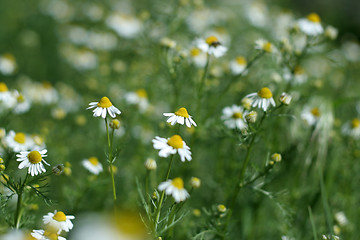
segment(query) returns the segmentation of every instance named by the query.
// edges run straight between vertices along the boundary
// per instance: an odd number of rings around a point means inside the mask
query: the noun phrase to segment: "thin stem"
[[[117,200],[116,194],[116,190],[114,178],[113,165],[112,147],[113,137],[114,131],[112,131],[111,138],[110,137],[108,126],[107,118],[105,118],[105,122],[107,135],[108,147],[108,159],[110,170],[112,185],[113,196],[114,204],[115,207],[116,203],[116,198]]]
[[[201,78],[200,81],[198,89],[197,100],[197,106],[196,111],[199,116],[200,116],[199,111],[200,111],[201,101],[203,97],[203,89],[207,75],[210,63],[210,54],[207,53],[207,58],[206,63],[204,67],[203,73]]]
[[[18,195],[16,211],[15,210],[14,226],[17,228],[15,229],[19,229],[20,225],[20,222],[22,214],[22,197],[23,191],[27,181],[28,175],[28,173],[27,173],[24,181],[19,188],[17,193]]]

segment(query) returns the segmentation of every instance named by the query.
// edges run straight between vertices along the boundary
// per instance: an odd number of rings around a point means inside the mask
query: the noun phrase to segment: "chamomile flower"
[[[252,99],[253,100],[252,105],[252,107],[256,107],[261,108],[266,112],[269,107],[271,105],[275,107],[275,102],[272,96],[273,96],[271,91],[269,88],[265,87],[261,89],[258,92],[249,94],[245,97]]]
[[[40,174],[43,172],[47,172],[43,164],[43,161],[46,165],[51,166],[42,158],[46,156],[47,151],[48,150],[44,149],[40,151],[35,150],[28,152],[30,151],[23,151],[16,155],[18,157],[17,161],[21,162],[17,168],[22,169],[26,167],[28,168],[28,173],[32,176]]]
[[[236,128],[242,130],[247,128],[247,124],[245,122],[244,117],[246,114],[243,108],[239,106],[235,105],[230,106],[232,107],[225,107],[222,112],[223,114],[221,118],[226,126],[231,129],[235,129]]]
[[[142,30],[143,28],[143,24],[139,19],[132,15],[125,14],[119,13],[115,13],[111,15],[106,19],[106,25],[110,28],[114,30],[119,36],[130,39],[137,37]]]
[[[16,104],[13,109],[13,112],[17,114],[21,114],[26,112],[30,109],[31,103],[27,97],[26,97],[22,94],[17,91],[14,91],[12,94],[13,96],[16,100]]]
[[[13,130],[10,130],[8,134],[6,135],[4,139],[4,143],[7,147],[11,149],[15,152],[19,152],[28,150],[36,147],[34,142],[32,138],[29,136],[21,132],[17,132],[16,134]]]
[[[203,51],[210,55],[214,55],[217,58],[223,56],[227,50],[227,48],[223,46],[220,42],[217,37],[213,36],[209,36],[209,37],[204,40],[205,39],[198,39],[197,42],[197,47]]]
[[[256,49],[269,53],[271,53],[275,51],[275,46],[274,48],[273,44],[268,41],[264,39],[259,39],[255,41],[255,49]]]
[[[322,34],[324,30],[321,24],[321,20],[318,14],[314,13],[310,13],[306,18],[299,19],[297,23],[301,31],[310,36],[316,36]]]
[[[301,114],[301,118],[310,126],[311,126],[315,125],[318,121],[321,115],[319,109],[320,108],[314,107],[315,108],[305,107]]]
[[[333,40],[337,38],[338,34],[338,29],[330,25],[328,25],[325,29],[324,35],[331,40]]]
[[[138,89],[138,90],[134,92],[130,92],[126,94],[125,95],[125,99],[127,103],[136,105],[138,106],[140,111],[143,112],[144,112],[148,109],[149,105],[148,97],[147,93],[145,89]]]
[[[61,211],[56,211],[55,209],[54,213],[51,213],[51,212],[44,216],[43,217],[43,223],[49,225],[51,229],[52,228],[56,229],[58,232],[56,233],[60,234],[62,230],[63,231],[68,232],[73,228],[73,225],[71,221],[73,219],[75,219],[75,217],[71,215],[65,215],[65,213]]]
[[[195,47],[191,49],[190,48],[189,55],[191,59],[191,60],[196,66],[201,68],[205,66],[207,61],[207,54],[199,48]]]
[[[66,238],[59,236],[59,234],[55,232],[51,231],[43,230],[33,230],[31,234],[31,236],[38,240],[66,240]]]
[[[0,83],[0,101],[6,101],[11,95],[11,94],[6,84],[7,83],[1,82]]]
[[[82,164],[83,166],[92,173],[96,175],[103,171],[103,167],[101,163],[99,162],[98,158],[94,157],[89,157],[91,158],[85,159],[82,162]]]
[[[235,75],[244,74],[246,74],[247,71],[245,71],[247,66],[247,62],[245,58],[241,56],[239,56],[234,60],[230,62],[230,68],[231,72]]]
[[[10,75],[14,73],[17,67],[15,58],[12,54],[6,53],[8,54],[2,54],[4,55],[0,56],[0,73],[2,73],[4,75]]]
[[[184,187],[184,183],[182,179],[180,178],[176,178],[171,180],[171,179],[161,183],[160,184],[157,188],[161,191],[165,191],[166,195],[172,195],[172,196],[175,200],[178,203],[182,201],[183,201],[190,196],[189,194]]]
[[[115,107],[110,101],[108,97],[103,96],[99,102],[91,102],[89,105],[91,106],[86,109],[90,109],[95,108],[93,111],[94,114],[93,115],[94,117],[98,117],[100,116],[105,119],[108,112],[111,117],[114,118],[115,118],[117,113],[119,115],[121,114],[120,110]]]
[[[191,161],[192,159],[190,149],[179,135],[175,135],[167,139],[156,136],[155,139],[152,140],[154,148],[160,150],[159,152],[159,156],[165,158],[169,156],[170,154],[174,154],[178,153],[182,162],[186,160]]]
[[[183,107],[181,107],[174,113],[163,113],[164,116],[169,117],[167,120],[168,123],[172,123],[170,124],[173,125],[176,123],[178,123],[182,125],[185,123],[187,127],[191,128],[191,125],[197,126],[197,124],[193,121],[192,117],[188,114],[187,109]]]
[[[343,125],[342,129],[342,133],[345,135],[350,136],[355,139],[359,139],[360,137],[360,120],[359,118],[355,118],[350,121],[352,122],[348,122]]]

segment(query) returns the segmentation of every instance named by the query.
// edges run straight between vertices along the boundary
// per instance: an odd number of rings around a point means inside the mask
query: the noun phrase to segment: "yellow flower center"
[[[237,56],[236,61],[239,65],[246,65],[247,63],[246,59],[243,57],[238,57]]]
[[[112,106],[112,104],[109,99],[110,98],[104,97],[103,96],[99,102],[98,102],[97,106],[103,108],[108,108]]]
[[[59,222],[64,221],[66,221],[66,216],[62,211],[58,211],[53,217],[53,219]]]
[[[46,89],[51,89],[52,87],[51,83],[46,81],[44,81],[43,83],[42,81],[42,86]]]
[[[25,134],[20,132],[21,133],[16,133],[14,137],[14,139],[17,143],[24,144],[26,140],[26,138]]]
[[[190,55],[194,57],[199,55],[201,52],[202,51],[198,48],[192,48],[190,51]]]
[[[4,82],[0,82],[0,92],[7,92],[8,91],[8,87],[7,86]]]
[[[88,160],[92,165],[97,166],[99,163],[98,158],[96,157],[90,157]]]
[[[260,98],[264,98],[268,99],[272,97],[272,93],[270,89],[266,87],[262,88],[259,92],[258,90],[258,96],[262,97]]]
[[[321,21],[319,15],[315,13],[312,13],[308,15],[307,18],[309,21],[316,23],[320,23]]]
[[[20,93],[17,97],[17,102],[20,103],[21,103],[25,101],[25,97],[21,94]]]
[[[300,75],[304,74],[305,71],[304,70],[301,66],[297,65],[296,67],[295,65],[294,72],[295,75]]]
[[[241,119],[243,117],[242,113],[238,112],[234,112],[236,113],[233,113],[232,118],[237,119]]]
[[[263,50],[270,53],[272,52],[272,44],[270,42],[266,42],[263,46]]]
[[[137,95],[141,98],[147,98],[147,92],[143,89],[138,89],[136,92]]]
[[[356,128],[360,127],[360,119],[356,118],[354,118],[351,123],[352,128]]]
[[[167,142],[168,145],[176,149],[182,148],[183,146],[183,138],[182,140],[181,136],[177,135],[175,135],[171,137]]]
[[[184,183],[182,179],[180,178],[176,178],[174,179],[173,179],[171,184],[175,187],[180,190],[184,188]]]
[[[220,43],[217,37],[213,36],[208,36],[210,37],[206,38],[205,42],[210,46],[214,46],[215,47],[219,45],[220,45]]]
[[[15,58],[12,54],[8,53],[7,53],[2,56],[8,60],[13,61],[11,62],[15,62]]]
[[[320,112],[318,108],[314,108],[309,112],[312,112],[310,113],[316,117],[319,117],[320,116]]]
[[[45,237],[50,240],[58,240],[58,234],[54,232],[50,231],[45,231],[44,234]]]
[[[29,163],[36,164],[42,161],[42,157],[40,153],[37,151],[31,151],[27,156],[29,161],[31,162]]]
[[[183,107],[179,109],[175,112],[175,115],[180,116],[186,118],[190,117],[189,116],[188,112],[187,112],[186,108]]]

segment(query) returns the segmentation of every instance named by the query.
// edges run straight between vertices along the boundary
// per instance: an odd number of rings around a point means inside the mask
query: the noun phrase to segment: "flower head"
[[[322,34],[324,30],[321,24],[321,20],[318,14],[314,13],[310,13],[306,18],[299,19],[297,23],[301,31],[310,36],[316,36]]]
[[[43,230],[33,230],[31,234],[31,236],[35,238],[35,239],[42,240],[66,240],[66,238],[59,236],[59,234],[53,231]]]
[[[19,132],[15,133],[12,129],[5,137],[4,142],[7,147],[11,149],[15,152],[28,151],[26,150],[32,149],[36,147],[36,145],[31,137],[26,134],[22,132]]]
[[[20,169],[24,169],[22,168],[28,167],[28,173],[32,176],[40,174],[43,172],[47,172],[46,171],[42,162],[44,162],[46,165],[51,166],[42,158],[46,156],[47,151],[45,148],[44,150],[38,151],[34,150],[30,152],[28,151],[23,151],[16,155],[19,158],[16,160],[21,162],[18,167]]]
[[[228,128],[233,129],[237,128],[238,129],[242,130],[246,128],[247,128],[247,124],[245,122],[244,117],[246,114],[243,108],[239,106],[235,105],[230,106],[232,107],[225,107],[222,112],[223,112],[221,119],[225,122],[224,123]]]
[[[308,125],[312,126],[316,124],[319,119],[321,115],[319,108],[315,107],[313,108],[307,107],[302,111],[301,116],[301,118],[306,121]]]
[[[186,122],[186,126],[190,128],[191,126],[192,125],[197,126],[195,122],[194,122],[192,118],[188,113],[186,108],[182,107],[181,107],[174,113],[163,113],[164,116],[169,117],[167,120],[167,122],[171,123],[171,125],[175,125],[173,124],[178,123],[182,125]]]
[[[195,188],[199,188],[201,184],[201,180],[200,179],[196,177],[192,177],[190,180],[190,183],[191,187]]]
[[[108,98],[104,96],[104,97],[100,98],[102,99],[98,102],[91,102],[89,105],[91,106],[86,109],[90,109],[95,108],[93,111],[94,114],[93,115],[94,117],[98,117],[100,116],[105,119],[106,117],[107,111],[111,117],[114,118],[115,118],[117,113],[119,115],[121,114],[120,110],[115,107]]]
[[[263,88],[258,91],[259,92],[249,94],[245,97],[252,99],[253,100],[252,105],[252,107],[256,107],[261,108],[266,112],[270,105],[276,106],[275,105],[275,101],[274,101],[272,93],[270,89],[266,87]]]
[[[96,175],[97,175],[104,170],[103,169],[102,165],[99,161],[97,157],[91,157],[87,159],[84,159],[82,162],[82,164],[83,166],[92,173]]]
[[[264,39],[259,39],[255,41],[255,49],[257,49],[265,52],[270,53],[274,52],[275,48],[272,43],[271,43],[268,41]]]
[[[345,123],[342,128],[342,132],[343,134],[351,137],[355,139],[359,139],[360,137],[360,120],[359,118],[355,118],[350,121]]]
[[[239,56],[234,60],[230,62],[230,69],[231,71],[234,75],[243,74],[241,73],[246,74],[246,72],[247,62],[245,58],[241,56]]]
[[[160,150],[159,152],[159,156],[167,158],[170,154],[174,154],[179,153],[180,158],[183,163],[186,160],[191,161],[192,158],[191,155],[190,149],[179,135],[175,135],[167,139],[156,136],[155,139],[152,140],[154,148]]]
[[[148,158],[145,163],[145,165],[144,163],[146,169],[152,171],[152,170],[156,170],[157,166],[157,164],[155,160],[151,158]]]
[[[209,54],[209,55],[213,55],[217,58],[223,56],[227,50],[227,48],[223,46],[222,45],[216,36],[209,36],[209,37],[204,40],[205,39],[198,39],[197,42],[197,47],[203,51]]]
[[[56,211],[55,209],[54,213],[51,213],[51,212],[44,216],[43,215],[43,220],[44,224],[48,224],[50,228],[56,229],[58,234],[62,233],[60,232],[62,231],[69,232],[73,227],[73,225],[71,221],[73,219],[75,219],[75,217],[70,215],[65,215],[65,213],[61,211]]]
[[[180,178],[175,178],[172,180],[168,180],[159,184],[158,189],[161,191],[166,191],[164,192],[168,195],[172,195],[176,202],[180,202],[185,200],[185,199],[189,197],[189,195],[185,188],[184,187],[184,183],[182,179]]]

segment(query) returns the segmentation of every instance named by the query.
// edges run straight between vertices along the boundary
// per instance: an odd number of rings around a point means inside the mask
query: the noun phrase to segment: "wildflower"
[[[271,91],[269,88],[265,87],[261,89],[256,93],[252,93],[245,96],[253,100],[252,105],[252,107],[256,107],[261,108],[266,112],[270,105],[271,105],[275,106],[275,102],[272,96],[273,96]]]
[[[71,163],[69,162],[65,162],[64,170],[64,174],[67,176],[70,176],[72,172],[71,167]]]
[[[272,43],[271,43],[268,41],[264,39],[259,39],[255,41],[255,49],[257,49],[265,52],[270,53],[274,52],[275,48]]]
[[[178,203],[185,200],[185,199],[189,197],[189,196],[188,192],[184,188],[184,183],[182,179],[180,178],[174,178],[176,179],[166,181],[159,184],[158,189],[161,191],[166,191],[164,192],[168,195],[172,195],[172,196],[175,200]]]
[[[302,111],[301,116],[301,118],[306,121],[308,125],[313,126],[319,119],[321,114],[320,113],[319,109],[317,107],[311,108],[307,107]]]
[[[12,130],[5,136],[4,141],[5,145],[9,148],[16,152],[25,151],[34,148],[35,146],[34,142],[31,137],[21,132],[16,133]]]
[[[277,153],[275,153],[271,155],[271,159],[275,162],[279,162],[283,159],[282,158],[281,154]]]
[[[230,68],[231,72],[235,75],[242,74],[242,73],[246,74],[245,69],[246,71],[247,63],[247,62],[245,58],[240,56],[234,60],[230,62]]]
[[[299,65],[297,65],[296,67],[295,65],[294,72],[294,79],[293,77],[294,83],[298,84],[302,84],[302,83],[306,82],[307,78],[307,76],[304,69]]]
[[[174,47],[175,49],[176,43],[177,42],[169,38],[165,37],[160,40],[160,44],[165,47],[173,49]]]
[[[196,177],[192,177],[190,180],[190,183],[191,187],[195,188],[199,188],[201,184],[201,180],[200,179]]]
[[[256,111],[253,111],[249,112],[249,113],[245,115],[245,118],[246,122],[251,123],[255,123],[257,118],[257,114],[258,115]]]
[[[36,239],[41,240],[66,240],[66,238],[59,236],[59,234],[52,231],[42,230],[33,230],[33,231],[30,235]]]
[[[110,101],[109,98],[103,96],[99,102],[91,102],[89,105],[91,106],[86,109],[90,109],[95,108],[93,111],[94,114],[93,115],[94,117],[98,117],[100,116],[105,119],[106,117],[106,113],[108,112],[111,117],[114,118],[115,118],[117,113],[119,115],[121,114],[120,110],[115,107]]]
[[[310,36],[315,36],[319,35],[323,33],[323,28],[321,24],[321,20],[317,13],[311,13],[305,18],[299,19],[297,23],[301,31]]]
[[[280,95],[279,101],[283,104],[285,105],[289,105],[292,99],[292,97],[288,94],[284,92]]]
[[[199,48],[195,47],[190,50],[189,54],[193,63],[198,67],[202,67],[201,68],[205,66],[207,61],[207,57],[205,52],[204,52]]]
[[[55,166],[52,168],[52,170],[53,174],[59,176],[57,175],[61,175],[64,171],[65,168],[63,164],[59,164]]]
[[[325,29],[324,35],[331,40],[333,40],[337,38],[338,34],[338,29],[337,29],[334,27],[329,25],[329,27],[328,25]]]
[[[8,54],[2,54],[4,55],[0,56],[0,73],[2,73],[4,75],[10,75],[14,73],[16,69],[16,63],[15,58],[12,54],[6,53]]]
[[[355,118],[350,122],[345,123],[343,127],[342,128],[342,133],[345,135],[353,137],[355,139],[356,139],[360,138],[360,120],[359,118]]]
[[[232,107],[226,107],[222,110],[222,114],[223,113],[221,118],[224,122],[224,123],[228,128],[233,129],[237,128],[241,130],[242,130],[248,127],[247,126],[244,120],[244,117],[245,113],[243,108],[239,106],[235,105],[230,106]]]
[[[143,112],[147,110],[149,106],[148,96],[146,90],[144,89],[138,89],[138,90],[134,92],[130,92],[126,94],[125,95],[125,99],[127,103],[132,104],[138,105],[139,109]]]
[[[1,158],[0,159],[0,172],[5,170],[4,160]]]
[[[28,167],[28,173],[32,176],[40,174],[47,171],[44,167],[42,162],[44,162],[46,165],[51,166],[42,158],[46,156],[47,151],[48,150],[44,149],[40,151],[33,150],[35,151],[28,152],[30,151],[23,151],[16,155],[19,158],[16,160],[21,162],[18,167],[19,169],[23,169],[24,167]]]
[[[103,168],[101,163],[99,162],[98,158],[94,157],[89,157],[91,158],[85,159],[82,162],[82,164],[83,166],[92,173],[96,175],[103,171]]]
[[[181,107],[174,113],[163,113],[163,115],[169,117],[166,121],[172,124],[170,125],[174,125],[176,123],[183,125],[185,121],[187,127],[191,128],[191,125],[197,126],[195,122],[193,121],[192,116],[189,115],[186,108],[182,107]]]
[[[182,162],[186,160],[191,161],[192,158],[191,155],[190,149],[179,135],[173,135],[173,136],[167,139],[156,136],[155,139],[152,140],[154,148],[160,150],[159,152],[159,156],[162,157],[167,157],[171,154],[175,154],[178,152]]]
[[[71,215],[65,215],[64,212],[55,210],[54,213],[51,213],[51,212],[44,216],[43,215],[43,220],[44,224],[48,224],[50,227],[55,229],[59,231],[56,233],[60,234],[62,230],[63,231],[68,232],[73,228],[73,225],[71,221],[73,219],[75,219],[75,217]]]
[[[251,107],[251,105],[253,101],[252,99],[246,97],[241,100],[241,104],[245,109],[249,110]]]
[[[337,222],[338,222],[340,226],[346,226],[349,222],[344,212],[340,211],[342,212],[338,212],[335,214],[335,218]]]
[[[202,39],[197,40],[197,47],[203,51],[210,55],[214,55],[217,58],[223,56],[227,50],[227,48],[223,46],[222,45],[219,41],[217,37],[214,36],[210,36],[204,40]]]
[[[120,121],[118,119],[114,119],[110,121],[109,126],[111,128],[115,130],[120,128],[121,124],[120,126]]]
[[[218,211],[223,213],[226,212],[227,209],[225,205],[221,204],[219,204],[218,206],[217,204],[217,209]]]
[[[16,104],[13,109],[13,112],[17,114],[25,113],[26,112],[30,109],[31,105],[31,103],[29,99],[22,94],[17,91],[14,91],[12,94],[14,98],[15,100],[16,98]]]
[[[8,100],[11,96],[11,94],[6,84],[7,83],[1,82],[0,83],[0,101],[4,101],[4,102]]]
[[[114,30],[118,35],[125,38],[130,39],[137,37],[140,32],[142,31],[143,27],[143,25],[141,21],[137,18],[135,16],[117,13],[110,15],[106,20],[106,25],[110,28]]]
[[[201,211],[198,209],[193,209],[192,214],[197,217],[200,217],[201,215]]]
[[[157,164],[155,160],[151,158],[148,158],[145,163],[145,167],[146,169],[151,171],[152,170],[156,170],[157,166]]]

